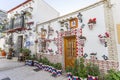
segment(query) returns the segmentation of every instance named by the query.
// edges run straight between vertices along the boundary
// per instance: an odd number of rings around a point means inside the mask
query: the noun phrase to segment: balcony
[[[5,25],[4,31],[7,33],[20,32],[24,30],[32,30],[30,28],[30,27],[33,23],[34,25],[34,22],[30,22],[26,21],[26,17],[27,18],[31,17],[31,13],[28,11],[21,11],[21,14],[18,13],[14,14],[14,18],[13,18],[10,20],[8,25],[6,27]],[[28,26],[28,29],[27,28]]]

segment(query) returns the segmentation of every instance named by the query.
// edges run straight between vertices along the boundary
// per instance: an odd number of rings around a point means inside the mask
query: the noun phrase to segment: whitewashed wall
[[[103,60],[102,56],[104,55],[108,56],[108,54],[107,47],[104,47],[104,45],[100,43],[98,36],[98,35],[102,34],[100,35],[105,35],[106,30],[105,27],[104,11],[104,9],[103,5],[99,6],[98,6],[94,8],[81,12],[83,16],[83,22],[85,25],[85,27],[83,29],[83,37],[84,35],[87,39],[85,43],[84,52],[85,53],[87,53],[89,57],[87,58],[90,58],[90,53],[96,53],[97,51],[97,56],[96,56],[99,60]],[[51,27],[53,27],[54,31],[60,31],[61,28],[64,28],[59,25],[61,24],[57,21],[64,19],[66,19],[72,17],[77,17],[78,13],[74,13],[72,14],[61,17],[60,18],[50,22],[51,23]],[[91,30],[89,29],[87,24],[90,18],[96,18],[96,22],[97,21],[95,26],[94,26],[93,30]],[[47,27],[49,23],[45,23],[47,24],[43,24],[39,26],[39,28],[38,32],[40,32],[40,29],[43,25],[45,29],[47,29],[46,25]],[[51,43],[50,43],[49,47],[50,47],[54,50],[56,51],[56,46]],[[53,39],[51,38],[56,37],[56,33],[54,33],[54,35],[49,38]],[[79,29],[81,25],[81,24],[80,22],[78,26]],[[65,31],[65,28],[64,29]]]
[[[35,1],[34,4],[34,13],[33,11],[34,19],[35,21],[41,23],[51,19],[55,18],[59,16],[59,14],[55,9],[50,6],[45,2],[43,1],[45,0],[33,0]]]
[[[30,19],[26,22],[30,22],[33,21],[34,23],[32,26],[32,31],[29,31],[28,31],[23,34],[24,33],[19,34],[15,33],[13,34],[14,36],[14,43],[16,43],[18,38],[18,36],[23,35],[23,37],[24,39],[26,34],[27,35],[30,37],[27,39],[27,41],[30,41],[32,45],[29,47],[28,47],[32,52],[32,54],[35,54],[36,52],[35,45],[34,41],[36,40],[36,36],[35,33],[36,35],[35,29],[37,24],[41,22],[44,22],[51,19],[55,18],[59,16],[59,13],[53,8],[46,3],[42,0],[33,0],[35,1],[31,1],[26,4],[25,4],[22,6],[21,6],[14,10],[8,13],[8,17],[9,19],[13,17],[16,12],[21,13],[22,10],[26,10],[27,8],[31,6],[32,8],[33,6],[33,11],[31,11],[32,17],[32,19]],[[30,36],[29,33],[31,32],[33,34]],[[25,45],[25,41],[22,42],[24,42],[23,45]]]
[[[104,11],[104,9],[103,5],[96,7],[91,9],[84,12],[82,12],[83,16],[84,23],[86,24],[86,25],[84,29],[83,30],[83,35],[86,36],[87,39],[85,44],[84,51],[84,52],[89,54],[90,53],[96,53],[97,51],[97,58],[101,60],[102,59],[103,61],[102,55],[106,54],[104,55],[108,56],[108,54],[107,47],[103,47],[105,46],[101,44],[99,40],[98,35],[101,35],[99,34],[104,35],[105,35],[106,30],[105,27]],[[96,24],[93,29],[94,30],[91,30],[89,29],[87,24],[85,23],[87,23],[90,18],[96,18]]]
[[[41,28],[43,28],[47,30],[48,32],[48,26],[52,27],[54,30],[53,34],[50,36],[49,37],[49,39],[54,40],[52,39],[57,38],[57,34],[56,31],[60,31],[60,25],[57,19],[56,21],[49,23],[47,23],[44,25],[39,26],[37,32],[38,30],[38,33],[42,32],[41,31]],[[56,50],[57,52],[57,47],[52,40],[49,44],[48,49],[53,49],[55,51],[53,52],[54,54]],[[39,47],[41,46],[38,46],[37,52],[40,53],[39,51]],[[38,38],[40,38],[40,34],[39,34],[38,34]],[[46,35],[46,39],[47,37],[48,35]],[[47,34],[48,34],[48,33],[47,32]],[[49,53],[49,52],[48,51],[48,53]]]

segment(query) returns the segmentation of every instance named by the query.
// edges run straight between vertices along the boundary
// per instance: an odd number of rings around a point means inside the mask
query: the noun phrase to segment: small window
[[[70,20],[70,28],[77,28],[78,26],[78,19],[76,18],[74,18]]]

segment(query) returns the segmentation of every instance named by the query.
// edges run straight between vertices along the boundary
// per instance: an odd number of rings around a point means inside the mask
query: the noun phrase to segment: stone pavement
[[[0,71],[2,71],[14,68],[24,66],[24,63],[22,62],[17,62],[17,58],[12,58],[11,60],[7,59],[4,57],[2,58],[0,58]]]
[[[36,72],[32,69],[35,69],[35,67],[27,66],[24,65],[24,63],[18,62],[17,63],[16,59],[10,60],[4,59],[0,59],[0,67],[2,70],[0,72],[0,80],[4,78],[8,77],[12,80],[69,80],[65,77],[67,76],[62,76],[64,75],[57,77],[56,78],[51,76],[52,74],[43,70]]]

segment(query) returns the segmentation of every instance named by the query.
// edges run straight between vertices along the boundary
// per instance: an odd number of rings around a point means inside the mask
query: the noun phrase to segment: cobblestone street
[[[17,63],[16,59],[9,60],[5,59],[0,59],[0,79],[2,79],[8,77],[12,80],[66,80],[68,79],[64,76],[62,76],[56,77],[56,78],[51,76],[52,74],[48,72],[42,70],[37,72],[36,73],[33,69],[36,67],[25,66],[24,63],[18,62]]]

